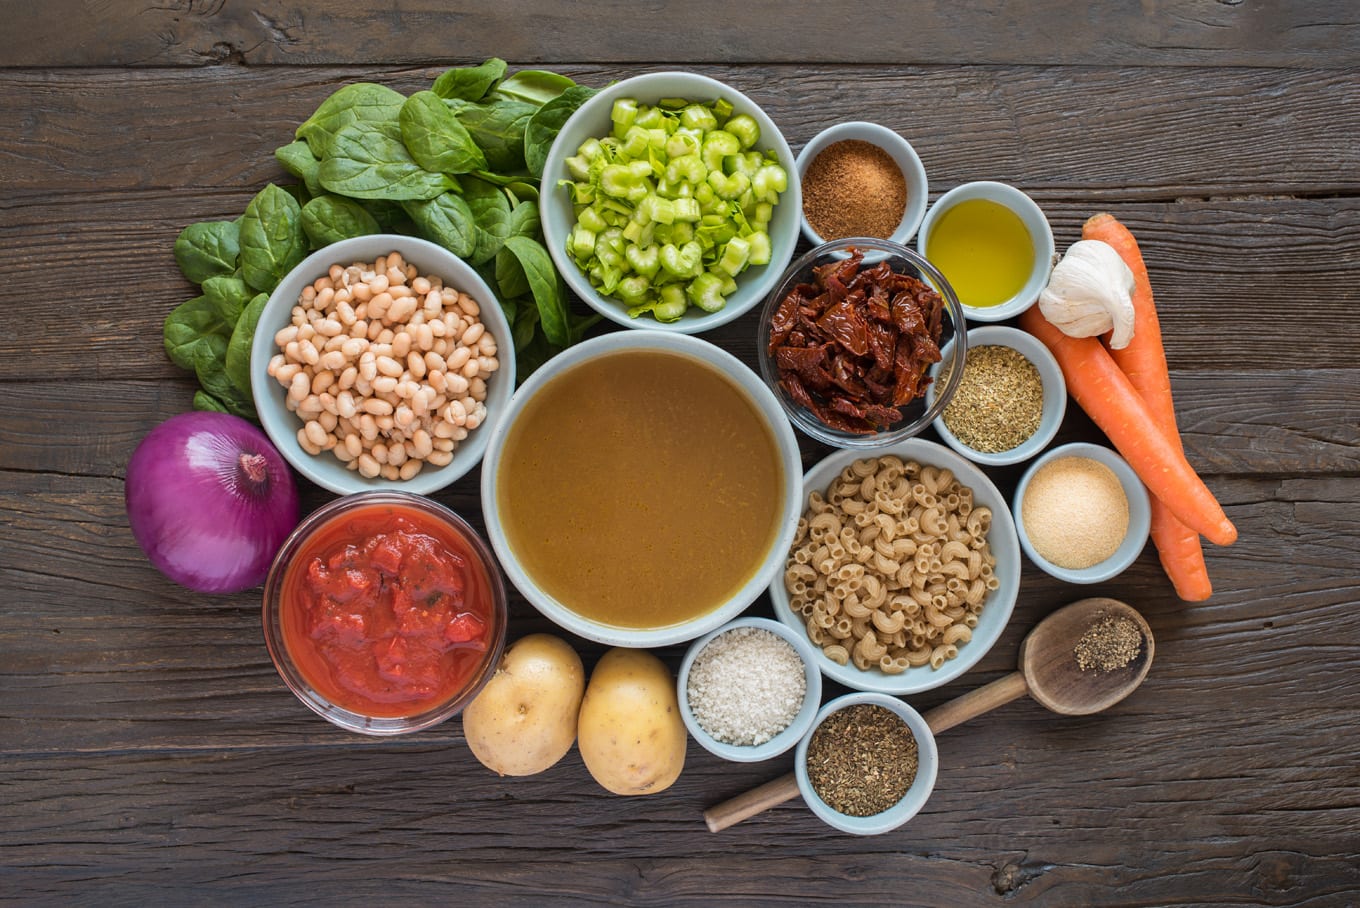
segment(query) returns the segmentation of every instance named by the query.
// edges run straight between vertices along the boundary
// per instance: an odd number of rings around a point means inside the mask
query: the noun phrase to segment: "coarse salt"
[[[686,690],[689,707],[699,725],[715,739],[723,743],[740,746],[755,746],[767,742],[786,728],[801,710],[806,692],[805,667],[796,650],[777,634],[763,628],[739,627],[715,637],[698,655],[690,667]]]

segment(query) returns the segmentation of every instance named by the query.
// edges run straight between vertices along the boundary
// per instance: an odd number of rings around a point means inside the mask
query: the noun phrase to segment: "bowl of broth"
[[[602,336],[575,345],[546,364],[518,389],[490,438],[483,466],[481,490],[488,537],[512,585],[546,617],[579,636],[612,646],[655,647],[692,640],[731,620],[759,597],[780,571],[801,511],[801,463],[796,438],[776,399],[758,376],[738,359],[707,342],[682,334],[640,330]]]
[[[927,213],[918,233],[917,249],[943,273],[961,302],[966,317],[971,321],[996,322],[1016,316],[1033,304],[1047,283],[1052,268],[1055,246],[1050,224],[1042,210],[1027,194],[1008,184],[992,181],[979,181],[962,184],[941,196]]]

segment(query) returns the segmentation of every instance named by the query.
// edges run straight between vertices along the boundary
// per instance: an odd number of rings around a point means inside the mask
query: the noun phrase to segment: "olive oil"
[[[1021,291],[1033,271],[1035,255],[1032,237],[1020,217],[1004,205],[985,199],[969,199],[952,206],[936,220],[927,239],[926,257],[945,275],[964,305],[972,307],[990,307],[1004,303]]]

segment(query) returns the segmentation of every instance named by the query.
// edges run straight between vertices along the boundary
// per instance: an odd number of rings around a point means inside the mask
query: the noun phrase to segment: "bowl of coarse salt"
[[[756,762],[772,758],[792,749],[811,728],[821,703],[822,679],[809,640],[777,621],[750,617],[734,620],[692,643],[682,662],[676,683],[681,716],[691,736],[704,748],[719,757],[736,762]]]

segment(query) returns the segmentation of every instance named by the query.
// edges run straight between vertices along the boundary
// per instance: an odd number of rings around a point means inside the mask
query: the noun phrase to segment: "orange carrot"
[[[1131,232],[1111,214],[1101,213],[1089,218],[1083,226],[1082,239],[1103,241],[1115,249],[1133,273],[1135,282],[1132,298],[1135,314],[1133,338],[1124,349],[1110,349],[1111,356],[1147,404],[1160,429],[1183,454],[1183,446],[1176,422],[1167,362],[1147,269],[1136,241]],[[1154,496],[1151,502],[1151,536],[1158,551],[1161,563],[1179,598],[1186,601],[1201,601],[1210,598],[1212,588],[1198,534],[1175,517],[1161,499]]]
[[[1105,434],[1153,494],[1170,508],[1178,519],[1216,544],[1227,545],[1236,540],[1237,532],[1210,491],[1184,457],[1160,429],[1149,408],[1097,338],[1071,338],[1061,332],[1045,319],[1036,305],[1021,315],[1020,326],[1043,342],[1055,356],[1063,373],[1069,393]]]

